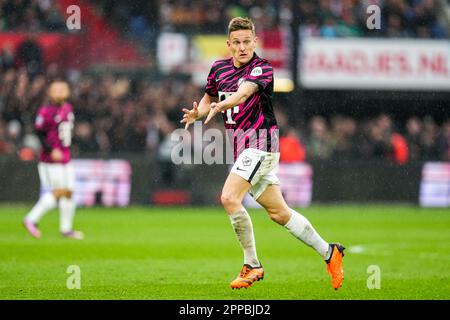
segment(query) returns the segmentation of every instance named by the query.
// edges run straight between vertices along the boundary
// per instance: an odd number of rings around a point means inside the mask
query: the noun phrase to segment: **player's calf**
[[[73,229],[73,221],[75,213],[76,208],[76,204],[72,198],[72,191],[68,189],[62,189],[62,195],[59,200],[60,218],[60,232],[64,237],[76,240],[80,240],[84,239],[84,235],[81,231],[77,231]]]
[[[283,226],[289,221],[290,217],[290,210],[287,206],[286,208],[267,208],[266,210],[271,220]]]

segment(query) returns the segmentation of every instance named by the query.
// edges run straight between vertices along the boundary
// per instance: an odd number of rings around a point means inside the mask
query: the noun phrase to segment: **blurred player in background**
[[[78,231],[74,231],[72,226],[76,208],[76,205],[72,197],[74,182],[74,172],[71,162],[71,153],[70,149],[72,137],[72,131],[74,124],[74,119],[73,108],[67,101],[70,95],[70,90],[68,84],[62,81],[54,81],[48,89],[49,103],[43,106],[39,109],[35,122],[35,128],[38,136],[41,142],[41,147],[39,158],[38,168],[41,186],[41,194],[40,199],[24,219],[24,225],[27,230],[34,238],[41,238],[41,233],[37,226],[38,223],[45,213],[59,205],[60,219],[60,232],[65,237],[80,240],[84,237],[83,233]]]
[[[268,61],[257,56],[255,52],[257,38],[254,25],[250,19],[237,17],[229,22],[227,45],[232,56],[230,59],[215,61],[209,74],[204,95],[199,104],[194,101],[192,110],[183,109],[184,115],[181,122],[186,124],[185,128],[197,120],[206,116],[205,125],[218,113],[222,113],[226,129],[235,132],[253,130],[259,133],[259,138],[264,137],[266,144],[261,143],[248,147],[245,136],[241,134],[233,134],[233,143],[243,148],[241,153],[235,152],[235,162],[225,182],[221,197],[222,204],[229,215],[233,227],[244,253],[244,264],[239,275],[231,284],[232,289],[246,288],[263,278],[264,270],[257,256],[252,222],[242,202],[247,191],[267,211],[272,220],[283,226],[298,239],[310,246],[319,253],[326,263],[328,273],[332,276],[332,288],[337,289],[341,286],[344,277],[342,264],[344,247],[337,243],[328,243],[322,239],[307,219],[287,205],[280,190],[279,181],[276,175],[280,155],[272,134],[278,130],[272,106],[273,80],[273,69]]]

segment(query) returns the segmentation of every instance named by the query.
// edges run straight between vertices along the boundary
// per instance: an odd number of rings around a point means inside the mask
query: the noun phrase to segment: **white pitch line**
[[[359,254],[365,251],[366,250],[364,246],[360,245],[355,245],[357,246],[352,246],[347,249],[348,253],[357,254]]]

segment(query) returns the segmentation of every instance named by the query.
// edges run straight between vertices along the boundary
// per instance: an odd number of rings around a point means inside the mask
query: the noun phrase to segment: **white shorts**
[[[279,185],[279,180],[276,174],[278,169],[280,153],[275,153],[267,152],[252,148],[244,150],[239,156],[230,171],[240,176],[246,180],[252,185],[249,191],[250,194],[256,201],[269,185]]]
[[[40,162],[38,165],[39,176],[40,178],[41,188],[45,191],[64,188],[65,189],[73,190],[75,177],[74,174],[74,169],[71,163],[64,164],[56,163],[46,163]]]

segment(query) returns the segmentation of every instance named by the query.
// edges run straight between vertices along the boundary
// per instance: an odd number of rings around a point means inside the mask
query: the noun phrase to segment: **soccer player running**
[[[180,122],[185,124],[186,129],[197,120],[206,116],[205,125],[217,114],[221,112],[227,130],[257,130],[262,137],[266,131],[267,147],[264,151],[261,145],[246,147],[245,137],[234,136],[239,146],[244,139],[244,149],[237,157],[235,152],[235,162],[225,182],[221,196],[221,202],[228,215],[244,254],[244,264],[238,277],[231,282],[231,289],[247,288],[264,277],[264,271],[257,255],[252,223],[249,215],[241,203],[247,191],[266,210],[272,220],[283,226],[298,239],[314,249],[325,261],[327,270],[331,277],[332,287],[337,290],[343,283],[343,246],[337,243],[326,243],[307,219],[287,205],[280,190],[279,181],[276,175],[279,159],[279,151],[272,152],[275,142],[270,140],[274,132],[278,129],[271,102],[273,90],[273,69],[268,61],[259,57],[255,52],[257,40],[254,24],[250,19],[238,17],[231,20],[228,27],[227,45],[232,57],[228,59],[215,61],[209,74],[204,95],[198,105],[195,101],[191,110],[183,108],[184,115]]]
[[[48,89],[49,103],[39,108],[35,123],[35,128],[38,136],[41,142],[41,149],[39,155],[38,169],[42,193],[40,198],[33,208],[24,219],[23,223],[28,232],[35,238],[41,238],[41,233],[37,226],[38,223],[45,213],[59,205],[60,217],[60,231],[63,236],[72,239],[80,240],[84,238],[83,232],[73,230],[72,226],[76,208],[76,204],[72,198],[73,187],[74,183],[74,173],[73,168],[70,162],[71,158],[70,148],[74,123],[73,107],[66,101],[70,95],[70,90],[68,84],[62,81],[54,81]]]

